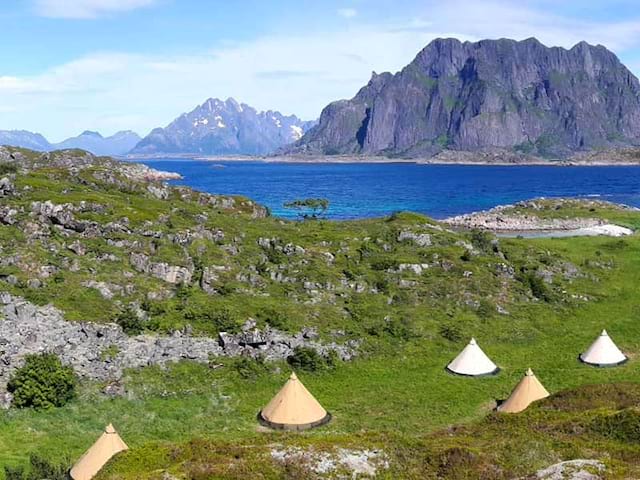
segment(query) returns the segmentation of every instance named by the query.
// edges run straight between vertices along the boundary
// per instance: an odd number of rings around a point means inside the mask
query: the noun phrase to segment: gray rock
[[[603,479],[606,468],[602,462],[595,460],[576,459],[576,460],[567,461],[556,464],[535,473],[535,478],[542,480],[599,480]]]
[[[356,353],[359,343],[352,340],[341,344],[334,343],[324,344],[318,343],[315,330],[305,330],[295,335],[291,335],[272,329],[259,330],[247,323],[248,330],[235,334],[220,332],[219,338],[193,337],[188,329],[169,336],[141,335],[128,337],[118,325],[67,322],[60,311],[51,306],[40,307],[7,293],[0,293],[0,345],[4,346],[0,352],[0,393],[4,392],[6,383],[15,369],[22,366],[24,355],[48,351],[57,354],[64,364],[72,366],[79,376],[96,380],[114,382],[108,390],[109,395],[121,395],[121,387],[117,383],[126,368],[136,368],[152,365],[162,365],[179,360],[190,360],[207,364],[211,357],[248,355],[252,357],[261,356],[268,360],[282,360],[291,355],[295,347],[305,345],[323,354],[333,350],[341,360],[350,360]],[[0,395],[0,404],[10,401]],[[104,355],[105,351],[113,351],[111,355]]]
[[[574,151],[640,143],[640,83],[612,52],[600,45],[594,47],[582,41],[569,50],[557,47],[549,48],[532,38],[521,41],[504,39],[463,42],[451,38],[435,40],[422,50],[410,64],[396,74],[373,74],[370,81],[353,99],[334,102],[323,110],[318,124],[298,142],[283,151],[290,153],[395,155],[429,157],[445,149],[473,151],[496,149],[514,149],[541,156],[566,157]]]
[[[432,243],[430,235],[425,233],[420,234],[409,231],[402,231],[397,238],[398,242],[402,242],[406,240],[409,240],[416,244],[417,246],[422,247],[430,246]]]

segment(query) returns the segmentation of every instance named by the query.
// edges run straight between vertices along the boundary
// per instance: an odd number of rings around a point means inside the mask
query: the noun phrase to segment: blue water
[[[283,208],[283,203],[299,198],[320,197],[330,199],[329,218],[346,219],[383,216],[398,211],[414,211],[438,218],[490,208],[494,206],[537,197],[556,197],[561,196],[584,197],[593,196],[601,199],[640,207],[640,166],[599,167],[493,166],[418,165],[412,164],[293,164],[254,162],[215,162],[188,160],[162,159],[145,161],[151,167],[181,173],[185,179],[175,182],[203,191],[219,194],[237,194],[249,197],[270,208],[273,214],[292,218],[296,214]]]

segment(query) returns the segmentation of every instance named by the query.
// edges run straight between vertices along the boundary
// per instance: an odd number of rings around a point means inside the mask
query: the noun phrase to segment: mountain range
[[[299,140],[314,122],[303,121],[294,115],[286,116],[276,111],[266,111],[260,112],[248,105],[230,98],[225,101],[211,98],[190,112],[181,115],[164,128],[157,128],[138,143],[131,153],[152,155],[165,154],[244,155],[264,155],[272,153],[282,147]]]
[[[545,157],[565,157],[576,151],[616,147],[640,144],[640,85],[637,78],[606,48],[581,42],[570,49],[546,47],[534,38],[518,41],[505,39],[464,42],[451,38],[435,40],[420,52],[411,63],[397,73],[374,74],[368,83],[352,99],[333,102],[323,110],[318,124],[292,146],[284,149],[284,153],[341,154],[357,154],[411,157],[429,157],[443,150],[472,151],[503,149]]]
[[[109,137],[104,137],[97,132],[90,131],[86,131],[75,137],[69,138],[59,143],[50,143],[45,137],[40,134],[22,130],[0,130],[0,145],[6,145],[32,149],[40,151],[48,151],[77,148],[85,150],[97,155],[122,155],[128,152],[140,141],[140,137],[134,132],[130,131],[120,131]]]

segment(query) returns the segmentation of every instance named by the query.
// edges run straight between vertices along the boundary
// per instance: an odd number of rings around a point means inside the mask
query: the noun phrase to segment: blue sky
[[[89,128],[107,134],[127,128],[145,134],[154,127],[161,126],[210,97],[232,97],[261,109],[275,109],[308,119],[315,118],[329,101],[353,96],[374,71],[396,71],[409,62],[432,38],[449,35],[465,40],[505,37],[520,39],[535,36],[545,44],[569,47],[581,40],[603,44],[616,52],[635,74],[640,73],[640,12],[637,0],[583,1],[567,0],[436,0],[271,0],[1,0],[0,7],[3,40],[0,44],[0,129],[25,129],[41,132],[54,142]]]

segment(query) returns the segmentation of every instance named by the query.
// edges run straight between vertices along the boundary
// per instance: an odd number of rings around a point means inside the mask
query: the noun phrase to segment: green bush
[[[471,243],[477,248],[481,251],[485,253],[491,253],[497,249],[494,245],[494,237],[491,233],[484,231],[480,230],[476,230],[471,233]]]
[[[63,465],[55,465],[33,453],[30,457],[30,468],[26,472],[24,468],[19,467],[15,468],[5,467],[4,471],[5,475],[5,480],[40,480],[44,479],[51,480],[69,480],[67,473],[69,466]]]
[[[463,334],[462,330],[459,325],[451,323],[452,324],[444,324],[440,326],[439,333],[443,338],[449,341],[454,342],[460,342],[463,338]]]
[[[235,369],[242,378],[250,380],[255,380],[268,372],[268,368],[263,357],[259,356],[254,358],[244,356],[235,361],[234,366]]]
[[[1,163],[0,164],[0,175],[4,175],[17,172],[17,164],[14,162],[3,162]]]
[[[334,351],[327,355],[322,355],[312,348],[308,347],[296,347],[293,354],[287,357],[287,361],[294,370],[303,370],[309,372],[316,372],[333,368],[336,366],[338,359]]]
[[[543,279],[534,272],[528,272],[522,277],[522,281],[525,285],[529,287],[533,296],[539,299],[544,301],[549,302],[553,301],[553,294]]]
[[[626,442],[640,443],[640,410],[637,408],[626,408],[612,415],[603,415],[599,416],[592,422],[591,429],[595,432],[608,438],[611,438]]]
[[[113,320],[120,326],[127,335],[137,335],[143,332],[145,328],[145,323],[130,306],[127,306],[116,314]]]
[[[8,391],[13,394],[13,404],[19,408],[30,407],[40,409],[63,406],[75,396],[76,378],[72,368],[67,366],[63,366],[59,358],[55,354],[45,353],[36,355],[29,355],[25,357],[25,365],[17,370],[11,378],[7,386]]]

